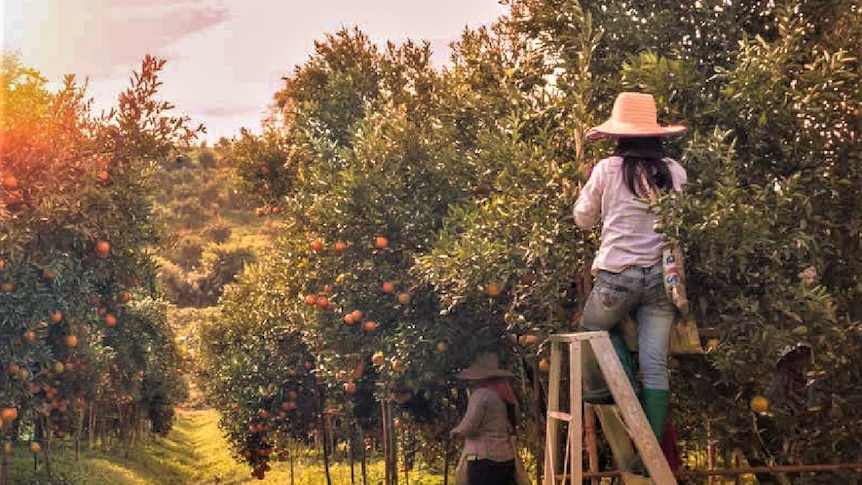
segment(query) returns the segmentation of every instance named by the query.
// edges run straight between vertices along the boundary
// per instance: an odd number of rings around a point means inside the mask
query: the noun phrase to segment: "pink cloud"
[[[80,2],[59,2],[50,6],[48,22],[42,22],[46,28],[56,23],[56,30],[46,30],[39,35],[45,39],[40,48],[41,64],[50,66],[48,75],[70,72],[96,78],[109,77],[120,72],[125,72],[147,54],[160,55],[170,45],[188,36],[226,22],[231,17],[226,9],[209,5],[200,0],[177,2],[166,0],[158,0],[154,2],[139,0],[122,0],[118,2],[102,0],[84,0]]]

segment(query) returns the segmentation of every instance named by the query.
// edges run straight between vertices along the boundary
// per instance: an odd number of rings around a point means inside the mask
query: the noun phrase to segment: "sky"
[[[431,43],[436,65],[443,65],[448,58],[448,43],[458,39],[464,28],[489,24],[505,12],[497,0],[0,0],[3,51],[19,51],[24,64],[38,70],[55,84],[69,73],[89,80],[89,92],[97,109],[110,108],[146,53],[162,57],[168,61],[162,74],[162,98],[176,105],[175,114],[187,114],[196,123],[204,123],[208,132],[204,137],[211,145],[222,136],[234,137],[242,126],[258,133],[263,112],[282,83],[281,78],[288,75],[313,52],[313,42],[343,27],[359,27],[376,42],[426,40]]]

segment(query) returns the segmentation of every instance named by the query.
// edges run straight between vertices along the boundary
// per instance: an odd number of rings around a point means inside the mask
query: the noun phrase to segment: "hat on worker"
[[[655,98],[651,94],[632,92],[622,92],[616,97],[610,118],[603,123],[588,130],[585,137],[589,140],[595,140],[606,137],[658,137],[678,135],[684,134],[688,127],[681,125],[671,125],[663,126],[658,124]]]
[[[513,373],[500,368],[499,363],[499,357],[497,353],[491,352],[485,352],[479,354],[470,365],[454,376],[463,380],[478,380],[502,377],[512,377]]]

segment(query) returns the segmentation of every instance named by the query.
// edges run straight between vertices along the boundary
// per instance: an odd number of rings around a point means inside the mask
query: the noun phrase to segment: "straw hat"
[[[499,367],[499,357],[496,353],[490,352],[479,354],[469,366],[457,374],[456,378],[464,380],[477,380],[501,377],[513,377],[512,373]]]
[[[646,137],[680,135],[688,129],[682,125],[660,126],[657,121],[657,111],[655,101],[652,95],[643,93],[624,92],[619,94],[614,103],[610,119],[599,125],[590,129],[586,134],[587,140],[594,140],[609,136],[614,137]]]

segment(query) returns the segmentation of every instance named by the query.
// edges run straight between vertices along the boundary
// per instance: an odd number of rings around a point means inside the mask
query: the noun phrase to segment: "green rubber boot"
[[[584,401],[591,404],[613,404],[613,397],[605,381],[591,348],[588,345],[583,354],[583,367],[585,387],[583,397]],[[638,388],[630,352],[618,325],[609,331],[610,339],[625,372],[637,395]]]
[[[661,442],[668,412],[670,395],[669,390],[657,389],[649,389],[645,388],[643,391],[643,401],[645,413],[651,427],[659,442]]]

